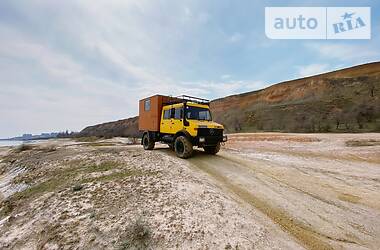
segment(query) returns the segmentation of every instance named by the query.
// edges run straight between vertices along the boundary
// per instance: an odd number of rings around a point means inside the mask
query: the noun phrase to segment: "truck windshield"
[[[190,120],[202,120],[211,121],[211,114],[209,110],[210,109],[205,108],[190,106],[186,106],[186,118]]]

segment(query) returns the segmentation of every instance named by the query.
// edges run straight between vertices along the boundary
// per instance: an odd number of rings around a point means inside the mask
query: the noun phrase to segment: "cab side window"
[[[171,114],[170,110],[171,111],[169,108],[168,110],[164,110],[164,115],[163,119],[170,119],[171,115],[170,112]]]
[[[183,117],[183,109],[181,108],[176,108],[174,112],[174,119],[182,119]]]

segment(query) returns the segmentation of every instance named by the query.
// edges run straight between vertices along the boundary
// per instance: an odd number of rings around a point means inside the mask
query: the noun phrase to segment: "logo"
[[[346,32],[352,30],[360,28],[367,26],[361,17],[353,18],[353,15],[356,13],[350,13],[350,14],[346,12],[342,17],[343,19],[343,21],[338,23],[334,23],[333,25],[334,29],[334,33],[337,34],[342,32]]]
[[[371,7],[328,7],[326,13],[327,11],[327,22],[326,35],[327,39],[371,39]]]
[[[265,10],[265,31],[268,38],[275,39],[371,39],[371,30],[370,7],[267,7]]]

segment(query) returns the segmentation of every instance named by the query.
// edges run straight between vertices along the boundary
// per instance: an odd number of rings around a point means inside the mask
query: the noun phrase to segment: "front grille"
[[[222,142],[223,140],[223,129],[205,128],[198,128],[198,137],[204,137],[205,139],[205,143],[204,141],[203,145],[215,145],[219,142]]]
[[[206,136],[219,137],[223,136],[223,129],[206,128],[198,128],[198,136]]]

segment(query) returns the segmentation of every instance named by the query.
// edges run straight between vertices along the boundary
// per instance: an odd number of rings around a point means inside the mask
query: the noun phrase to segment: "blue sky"
[[[138,111],[137,100],[152,94],[190,94],[212,99],[238,93],[260,89],[277,82],[373,61],[380,60],[379,13],[380,4],[375,1],[255,1],[226,1],[220,0],[204,1],[116,0],[104,1],[0,1],[0,137],[14,136],[25,132],[34,133],[65,130],[79,130],[86,126],[136,115]],[[372,6],[372,40],[271,40],[266,37],[264,23],[264,8],[272,6]]]

